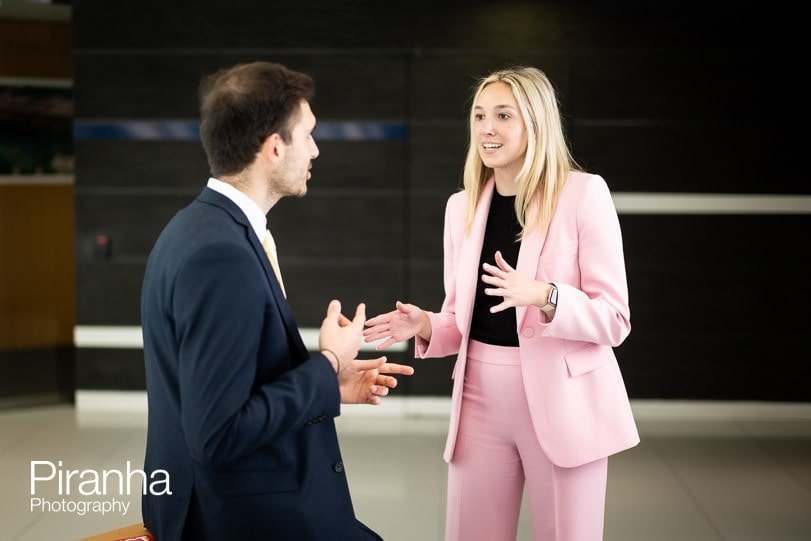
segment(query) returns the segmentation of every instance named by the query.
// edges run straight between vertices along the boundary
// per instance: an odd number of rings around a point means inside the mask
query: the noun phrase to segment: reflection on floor
[[[610,459],[605,539],[609,541],[728,540],[742,541],[803,540],[811,539],[811,422],[803,421],[639,421],[643,442],[637,447]],[[31,509],[30,462],[42,461],[37,472],[45,477],[61,459],[63,469],[124,469],[128,460],[132,469],[141,468],[145,441],[145,416],[140,414],[77,414],[71,406],[59,406],[0,412],[0,537],[14,541],[73,540],[140,521],[139,488],[133,488],[132,496],[120,498],[127,510],[117,507],[109,512],[60,512]],[[389,541],[441,541],[443,531],[446,464],[440,459],[448,420],[441,417],[394,417],[353,415],[350,407],[338,421],[343,453],[358,517]],[[53,483],[37,483],[37,497],[51,502],[61,500]],[[528,514],[523,511],[518,539],[532,539]],[[71,500],[93,499],[70,495]]]

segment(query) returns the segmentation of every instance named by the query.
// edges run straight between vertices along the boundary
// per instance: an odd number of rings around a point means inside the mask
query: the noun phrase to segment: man
[[[319,335],[320,354],[308,355],[285,297],[283,281],[265,216],[283,196],[303,196],[318,149],[311,135],[316,123],[309,105],[314,86],[310,77],[277,64],[258,62],[222,70],[205,79],[201,89],[201,138],[213,176],[199,197],[175,216],[160,235],[149,258],[142,291],[142,317],[149,411],[145,471],[166,470],[171,490],[148,491],[143,499],[144,522],[158,540],[363,540],[380,538],[355,518],[345,476],[333,418],[341,413],[339,402],[377,404],[397,382],[387,373],[412,374],[411,367],[386,363],[383,357],[370,361],[356,360],[366,311],[360,304],[352,321],[341,315],[339,302],[331,301]]]

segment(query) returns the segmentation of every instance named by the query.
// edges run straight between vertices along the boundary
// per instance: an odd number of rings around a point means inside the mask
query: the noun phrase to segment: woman
[[[449,197],[446,209],[444,235],[444,279],[446,296],[440,313],[427,312],[416,306],[397,302],[395,310],[367,320],[366,341],[384,340],[378,349],[415,337],[417,358],[456,355],[450,426],[444,457],[449,464],[446,540],[515,540],[522,493],[526,481],[535,540],[585,541],[602,539],[608,456],[638,444],[639,439],[621,374],[612,349],[623,341],[630,331],[628,299],[620,226],[608,188],[601,177],[578,171],[566,145],[553,86],[539,69],[521,67],[493,73],[479,82],[470,115],[470,143],[464,170],[464,190]]]

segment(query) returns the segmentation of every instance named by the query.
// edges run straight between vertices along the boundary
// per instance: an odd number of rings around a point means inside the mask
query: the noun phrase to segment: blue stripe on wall
[[[74,139],[79,140],[151,140],[174,141],[199,141],[199,122],[195,120],[114,120],[99,121],[87,120],[74,122]],[[314,136],[318,141],[359,141],[382,140],[404,140],[409,132],[404,122],[383,121],[323,121],[318,123]]]

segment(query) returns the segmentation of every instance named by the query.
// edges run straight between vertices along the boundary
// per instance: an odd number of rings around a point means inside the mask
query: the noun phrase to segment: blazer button
[[[344,467],[343,463],[339,461],[333,465],[333,470],[337,473],[341,473],[344,471]]]
[[[525,338],[531,338],[534,336],[535,332],[533,327],[527,327],[523,329],[522,334]]]

